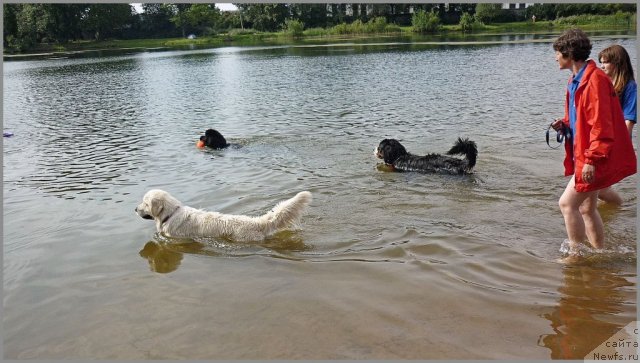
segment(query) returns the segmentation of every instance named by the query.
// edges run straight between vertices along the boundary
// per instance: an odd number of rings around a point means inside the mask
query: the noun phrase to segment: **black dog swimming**
[[[447,153],[447,155],[464,155],[464,159],[457,158],[434,153],[423,156],[419,156],[408,153],[402,144],[398,141],[394,139],[384,139],[374,151],[375,156],[384,160],[385,164],[392,166],[397,171],[414,171],[428,173],[461,174],[467,174],[471,172],[476,163],[478,153],[476,143],[467,139],[458,138],[454,145]]]
[[[200,149],[206,146],[213,149],[220,149],[227,148],[229,145],[224,137],[221,133],[214,129],[207,129],[204,136],[200,136],[199,141],[197,145]]]

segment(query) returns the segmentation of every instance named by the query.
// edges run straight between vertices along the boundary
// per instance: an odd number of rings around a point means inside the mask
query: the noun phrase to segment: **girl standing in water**
[[[634,78],[633,69],[629,55],[625,48],[619,45],[612,45],[602,50],[598,55],[601,68],[613,82],[614,89],[620,101],[624,115],[625,122],[630,136],[632,136],[632,130],[637,121],[637,84]],[[621,205],[623,201],[617,192],[610,187],[600,190],[598,197],[605,202],[617,205]]]

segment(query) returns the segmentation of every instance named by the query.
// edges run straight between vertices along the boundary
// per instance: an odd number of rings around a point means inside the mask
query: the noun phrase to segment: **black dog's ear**
[[[379,147],[383,155],[384,162],[387,164],[392,164],[401,156],[407,153],[405,148],[397,141],[393,139],[386,139],[381,142]]]
[[[224,148],[228,145],[225,138],[221,133],[214,129],[207,129],[205,133],[205,143],[208,147],[216,149]]]

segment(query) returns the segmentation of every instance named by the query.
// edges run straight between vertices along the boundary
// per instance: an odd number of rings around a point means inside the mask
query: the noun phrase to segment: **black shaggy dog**
[[[224,137],[221,133],[214,129],[207,129],[204,136],[200,136],[200,141],[204,143],[204,146],[215,149],[220,149],[228,147],[229,145]]]
[[[401,171],[415,171],[429,173],[464,174],[470,173],[476,163],[477,153],[477,148],[476,143],[467,139],[458,138],[455,144],[447,153],[447,155],[465,155],[464,159],[457,158],[434,153],[423,156],[419,156],[408,153],[402,144],[398,141],[394,139],[386,139],[382,140],[374,152],[377,157],[384,160],[385,164],[393,166],[394,170]]]

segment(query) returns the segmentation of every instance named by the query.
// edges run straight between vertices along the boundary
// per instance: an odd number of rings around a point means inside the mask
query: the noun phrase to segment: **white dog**
[[[183,237],[187,238],[206,237],[225,237],[237,241],[260,241],[278,231],[291,226],[300,219],[306,207],[312,201],[312,194],[307,191],[300,192],[292,198],[279,203],[269,212],[259,217],[223,214],[218,212],[209,212],[182,205],[182,203],[163,190],[154,189],[149,191],[144,195],[142,203],[138,205],[135,210],[140,217],[155,220],[157,231],[161,232],[170,237]]]

